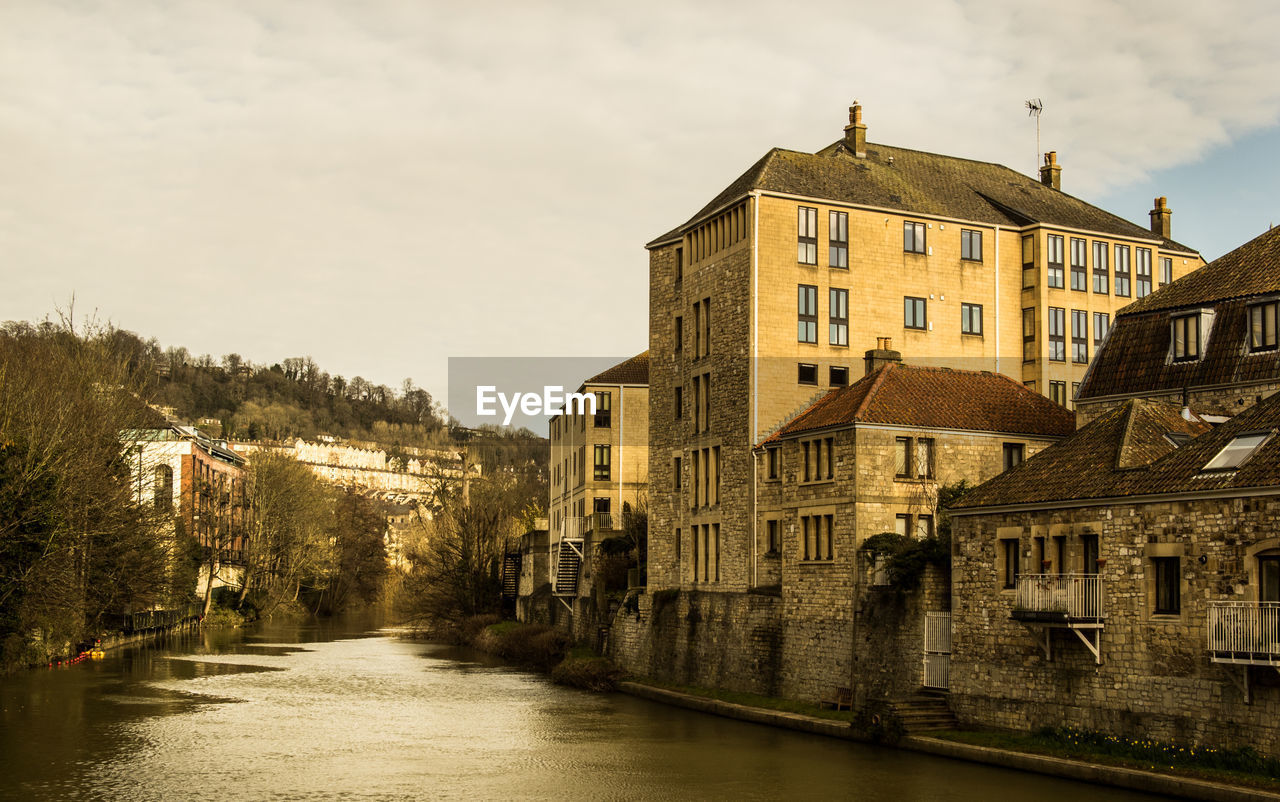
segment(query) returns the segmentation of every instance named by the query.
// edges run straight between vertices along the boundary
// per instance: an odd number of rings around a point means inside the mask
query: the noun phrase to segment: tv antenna
[[[1033,165],[1039,165],[1041,157],[1040,142],[1040,117],[1043,110],[1043,104],[1040,98],[1036,98],[1025,101],[1025,106],[1028,110],[1030,116],[1036,117],[1036,153]]]

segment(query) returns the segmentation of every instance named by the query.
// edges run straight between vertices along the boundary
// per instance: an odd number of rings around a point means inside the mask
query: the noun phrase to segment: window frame
[[[599,444],[594,444],[593,457],[593,481],[611,481],[611,448],[610,444]]]
[[[1173,280],[1173,259],[1170,257],[1159,257],[1159,280],[1158,287],[1168,286]]]
[[[596,396],[596,409],[593,419],[593,424],[594,428],[611,428],[611,393],[608,391],[597,391],[593,394]]]
[[[849,269],[848,213],[829,209],[829,267],[837,269]]]
[[[922,297],[910,296],[904,296],[904,328],[910,330],[927,331],[928,316],[927,311],[927,299]],[[911,325],[910,321],[915,316],[919,316],[919,325]],[[918,310],[918,315],[912,315],[914,305]]]
[[[926,223],[904,220],[903,235],[903,253],[925,254],[927,250],[927,244]]]
[[[1002,445],[1002,455],[1003,473],[1016,467],[1025,461],[1025,443],[1009,442],[1004,442]]]
[[[1071,326],[1072,360],[1073,364],[1088,364],[1089,359],[1088,354],[1089,319],[1087,310],[1071,309]]]
[[[1047,287],[1051,289],[1065,289],[1064,256],[1064,248],[1065,240],[1062,234],[1046,234],[1046,245]]]
[[[1067,389],[1065,380],[1049,380],[1049,397],[1051,401],[1064,407],[1068,407],[1066,390]]]
[[[1182,612],[1181,605],[1181,557],[1177,556],[1150,557],[1153,573],[1153,615],[1180,616]]]
[[[798,284],[797,306],[798,326],[797,330],[798,342],[808,344],[817,344],[818,306],[817,295],[818,285]]]
[[[818,225],[817,224],[817,207],[797,206],[797,263],[803,265],[814,266],[818,264],[817,255]]]
[[[849,370],[847,366],[829,365],[829,386],[834,387],[845,387],[849,385]],[[839,381],[837,381],[837,371],[843,372]]]
[[[847,347],[849,343],[849,316],[848,307],[849,289],[829,287],[829,344],[838,347]],[[837,311],[842,311],[842,315],[837,315]]]
[[[1247,324],[1249,328],[1248,346],[1250,353],[1267,353],[1276,351],[1280,342],[1280,300],[1272,299],[1263,302],[1252,304],[1247,307]],[[1269,329],[1266,320],[1268,310],[1271,318]],[[1261,334],[1261,343],[1257,338]],[[1266,341],[1270,334],[1270,342]]]
[[[1035,261],[1036,239],[1035,235],[1024,235],[1021,239],[1022,279],[1022,289],[1030,289],[1036,287],[1037,273]]]
[[[1105,341],[1110,329],[1110,314],[1105,312],[1093,312],[1092,316],[1093,322],[1093,334],[1095,351],[1101,347]],[[1103,324],[1101,332],[1099,330],[1099,323]]]
[[[961,260],[983,263],[983,231],[961,228]]]
[[[798,363],[797,383],[803,385],[810,385],[814,386],[818,385],[818,365],[815,363],[802,363]],[[812,369],[813,380],[806,381],[803,377],[806,369]]]
[[[1110,243],[1106,241],[1094,240],[1092,244],[1093,270],[1092,269],[1093,280],[1092,291],[1096,294],[1110,295],[1111,290],[1110,277]]]
[[[1118,297],[1131,297],[1132,293],[1131,279],[1132,277],[1131,250],[1129,245],[1117,243],[1114,247],[1114,294]]]
[[[1070,240],[1070,258],[1071,290],[1083,292],[1088,292],[1088,273],[1087,268],[1088,244],[1086,239],[1073,236]]]
[[[1198,361],[1201,357],[1202,351],[1202,338],[1201,315],[1197,312],[1190,314],[1171,316],[1171,338],[1170,345],[1173,363],[1186,363]],[[1181,349],[1179,345],[1179,334],[1183,335]],[[1194,326],[1188,325],[1194,321]],[[1189,349],[1194,346],[1194,351]]]
[[[984,336],[983,323],[983,306],[980,304],[961,302],[961,334],[980,337]],[[976,312],[976,331],[973,324],[975,310]]]
[[[1038,356],[1036,347],[1037,331],[1035,312],[1035,307],[1025,307],[1022,311],[1023,351],[1023,362],[1035,362]]]
[[[1151,248],[1136,247],[1134,257],[1134,282],[1135,298],[1144,298],[1153,291],[1152,254]]]
[[[1048,317],[1048,342],[1049,346],[1048,361],[1055,362],[1066,362],[1066,309],[1062,307],[1047,307]]]

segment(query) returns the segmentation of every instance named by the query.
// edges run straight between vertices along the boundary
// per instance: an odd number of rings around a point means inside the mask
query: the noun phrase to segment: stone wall
[[[1211,662],[1207,646],[1208,600],[1248,601],[1258,599],[1257,555],[1280,546],[1280,499],[1265,497],[1121,505],[1050,512],[991,514],[954,519],[952,709],[964,723],[1023,730],[1068,725],[1112,733],[1221,747],[1247,745],[1280,754],[1280,680],[1270,668],[1249,668],[1254,699],[1247,705],[1236,682],[1242,680],[1244,668]],[[1051,631],[1051,661],[1026,626],[1012,619],[1014,591],[1002,589],[1003,554],[996,541],[1017,538],[1024,573],[1039,572],[1036,538],[1063,538],[1066,554],[1060,567],[1054,546],[1050,545],[1047,572],[1083,570],[1082,535],[1098,535],[1105,621],[1100,637],[1100,664],[1070,630]],[[1180,613],[1173,615],[1155,614],[1155,557],[1180,557]]]
[[[1190,406],[1193,411],[1201,414],[1233,416],[1280,390],[1280,381],[1191,389],[1187,397]],[[1135,395],[1117,396],[1079,400],[1075,405],[1077,428],[1081,428],[1111,410],[1124,404],[1129,398],[1138,397],[1148,400],[1161,401],[1177,405],[1183,402],[1182,389],[1164,391],[1154,391]]]

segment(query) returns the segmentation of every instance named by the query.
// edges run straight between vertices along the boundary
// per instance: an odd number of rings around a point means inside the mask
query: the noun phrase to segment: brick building
[[[1117,734],[1215,746],[1253,746],[1265,752],[1280,753],[1280,679],[1272,669],[1280,664],[1280,438],[1280,396],[1273,395],[1213,428],[1183,407],[1134,397],[1108,409],[1070,437],[969,493],[953,511],[951,705],[962,722],[1019,729],[1068,725]]]
[[[551,472],[548,519],[549,577],[554,597],[561,599],[565,609],[589,620],[594,620],[593,552],[601,540],[615,536],[621,528],[624,509],[647,505],[649,461],[649,355],[646,351],[583,381],[576,393],[595,396],[595,412],[570,405],[549,423]]]
[[[718,591],[741,593],[755,587],[755,476],[750,449],[828,389],[845,385],[857,374],[856,355],[888,336],[910,362],[1001,372],[1064,405],[1117,308],[1202,264],[1197,253],[1169,238],[1169,207],[1158,199],[1149,231],[1060,191],[1061,167],[1050,153],[1039,182],[1002,166],[866,142],[860,107],[854,105],[843,138],[814,154],[774,148],[685,223],[650,242],[650,536],[648,582],[652,590],[692,588],[693,531],[720,531]],[[694,473],[711,474],[721,491],[712,504],[694,501]]]
[[[1081,422],[1086,422],[1130,398],[1162,399],[1175,404],[1188,404],[1199,413],[1229,417],[1280,388],[1280,352],[1278,348],[1277,311],[1280,300],[1280,228],[1270,230],[1174,284],[1128,306],[1117,315],[1113,329],[1083,380],[1076,407]]]

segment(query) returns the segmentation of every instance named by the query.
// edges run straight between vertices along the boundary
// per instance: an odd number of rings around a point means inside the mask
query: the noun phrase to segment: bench
[[[836,710],[852,710],[853,703],[851,689],[846,687],[835,688],[833,698],[829,698],[819,701],[819,709],[830,708]]]

